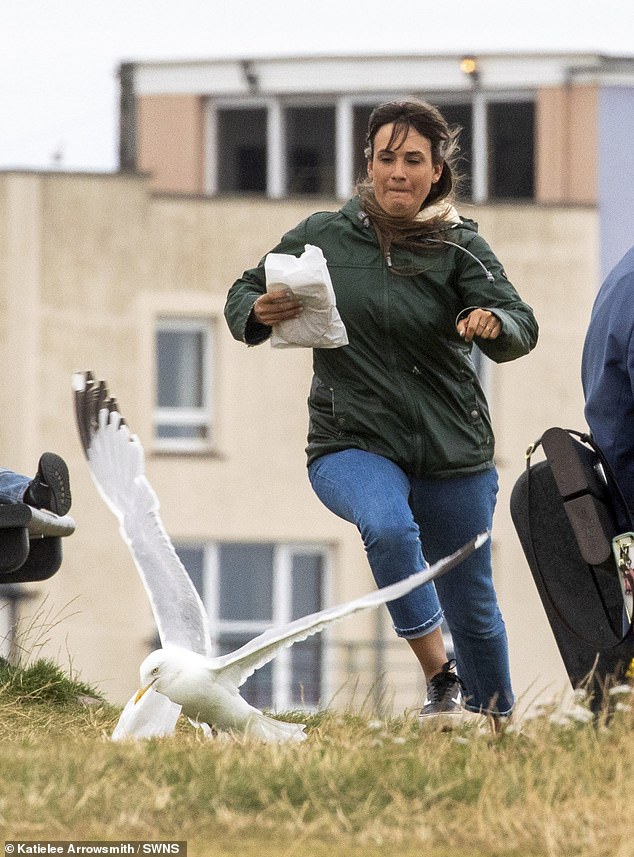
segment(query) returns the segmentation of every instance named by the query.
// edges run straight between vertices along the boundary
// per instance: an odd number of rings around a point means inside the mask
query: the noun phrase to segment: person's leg
[[[422,553],[418,530],[409,504],[410,482],[404,472],[390,460],[361,450],[350,449],[320,457],[309,468],[310,481],[319,498],[334,514],[356,525],[362,537],[371,569],[378,587],[386,586],[424,568],[427,564]],[[441,631],[442,613],[433,584],[427,584],[401,598],[387,604],[397,634],[407,639],[428,680],[440,670],[447,660]]]
[[[439,626],[432,631],[420,637],[414,638],[408,638],[407,641],[421,666],[427,682],[440,673],[443,667],[447,662],[447,654],[441,627]]]
[[[71,494],[68,468],[64,460],[57,454],[50,452],[44,452],[40,458],[36,475],[29,483],[24,493],[23,502],[36,507],[47,509],[60,516],[66,515],[71,506]]]
[[[71,495],[68,469],[63,459],[55,453],[46,452],[40,458],[36,475],[33,479],[10,470],[0,467],[0,503],[24,503],[33,507],[47,509],[62,517],[69,511],[71,504]]]
[[[29,478],[6,468],[0,468],[0,503],[18,503],[22,502],[23,495],[30,482]]]
[[[458,567],[436,581],[436,587],[454,643],[458,672],[466,686],[468,708],[503,715],[510,714],[514,701],[511,684],[506,631],[498,605],[492,577],[490,539]],[[413,479],[411,503],[421,531],[421,538],[428,561],[434,562],[457,549],[480,532],[491,529],[497,491],[497,474],[494,469],[469,476],[441,480]]]

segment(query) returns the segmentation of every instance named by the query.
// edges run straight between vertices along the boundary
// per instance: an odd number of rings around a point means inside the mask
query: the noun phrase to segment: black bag
[[[602,705],[606,684],[620,680],[634,654],[634,630],[632,622],[632,598],[629,589],[629,545],[634,543],[632,518],[614,476],[603,454],[589,435],[556,427],[548,429],[527,451],[525,471],[515,483],[510,500],[511,515],[573,688],[584,685],[591,676],[595,709]],[[540,445],[546,460],[533,464],[531,457]]]

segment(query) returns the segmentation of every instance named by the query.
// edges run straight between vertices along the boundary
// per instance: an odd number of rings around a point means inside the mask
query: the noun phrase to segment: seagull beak
[[[137,704],[146,692],[151,688],[154,683],[155,680],[151,682],[146,686],[139,689],[134,698],[134,704]]]

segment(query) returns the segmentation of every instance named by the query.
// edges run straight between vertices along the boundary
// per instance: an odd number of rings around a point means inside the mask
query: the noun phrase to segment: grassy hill
[[[50,662],[40,661],[23,670],[0,662],[0,828],[5,840],[187,840],[189,857],[296,857],[421,857],[632,857],[634,850],[627,802],[634,774],[633,718],[628,698],[609,725],[567,718],[560,722],[546,714],[499,736],[468,731],[438,734],[421,733],[414,719],[378,720],[331,712],[308,717],[309,740],[301,744],[273,746],[224,738],[207,740],[184,720],[173,739],[119,743],[108,740],[119,713],[90,688],[72,679]]]

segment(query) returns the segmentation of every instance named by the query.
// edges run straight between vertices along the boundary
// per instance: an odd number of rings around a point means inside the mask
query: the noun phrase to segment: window
[[[366,177],[367,173],[367,160],[365,154],[367,129],[370,115],[375,105],[355,105],[353,111],[353,148],[354,170],[353,180],[355,182]]]
[[[335,111],[333,106],[315,107],[288,107],[285,113],[287,164],[287,193],[292,194],[316,194],[333,195],[335,191]]]
[[[197,319],[173,319],[163,318],[158,321],[155,338],[156,354],[156,405],[154,417],[155,439],[159,448],[177,451],[194,451],[208,448],[212,441],[210,360],[212,331],[210,321]]]
[[[489,197],[498,199],[511,198],[532,198],[534,194],[534,103],[525,101],[514,102],[493,102],[488,106],[489,172]]]
[[[288,195],[329,195],[344,198],[351,194],[357,180],[367,174],[364,152],[368,120],[373,107],[391,96],[342,96],[334,103],[290,104],[280,97],[272,97],[240,108],[234,101],[210,105],[210,127],[217,128],[209,149],[209,192],[259,192],[278,198]],[[424,92],[415,95],[438,106],[451,126],[461,126],[457,169],[462,179],[459,190],[459,198],[483,202],[492,199],[532,198],[534,191],[534,141],[535,107],[533,98],[524,92],[495,93],[478,90],[459,94]]]
[[[458,187],[459,198],[471,199],[473,191],[472,171],[473,153],[473,112],[470,104],[440,104],[439,107],[451,128],[458,126],[461,130],[459,136],[459,149],[456,158],[457,173],[460,179]]]
[[[218,172],[218,192],[265,192],[267,181],[267,150],[266,146],[267,132],[267,110],[263,108],[226,108],[218,110],[218,150],[221,154],[221,168]]]
[[[177,551],[200,593],[209,615],[213,642],[218,655],[233,651],[274,624],[282,624],[321,609],[324,602],[326,551],[319,546],[281,545],[270,543],[219,543],[204,546],[176,545]],[[242,694],[250,703],[260,708],[283,710],[300,707],[317,707],[322,694],[322,635],[318,634],[280,653],[273,661],[254,673],[243,686]]]

